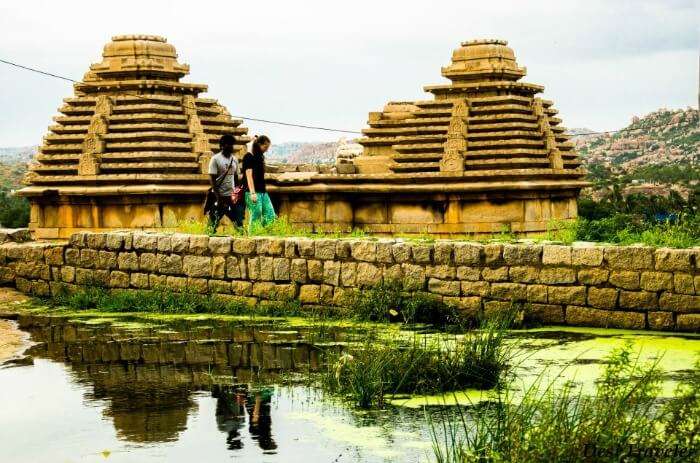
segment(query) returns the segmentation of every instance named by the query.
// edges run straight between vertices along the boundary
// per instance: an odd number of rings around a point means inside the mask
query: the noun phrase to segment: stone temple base
[[[577,203],[574,193],[558,192],[553,194],[511,192],[500,194],[447,194],[437,193],[430,195],[390,194],[354,195],[331,193],[309,195],[289,194],[277,194],[272,197],[278,205],[280,215],[286,216],[290,222],[311,231],[335,231],[346,232],[359,229],[378,236],[399,235],[428,235],[445,238],[466,235],[482,235],[509,232],[524,236],[536,236],[557,227],[557,222],[572,220],[577,217]]]
[[[188,220],[200,220],[204,219],[203,208],[204,195],[142,195],[144,196],[132,195],[123,197],[111,196],[92,197],[81,196],[33,197],[29,227],[35,239],[68,239],[73,232],[84,230],[101,231],[128,229],[175,231],[179,224]]]

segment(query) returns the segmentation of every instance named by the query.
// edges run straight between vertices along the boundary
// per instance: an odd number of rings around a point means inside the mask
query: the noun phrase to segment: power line
[[[245,120],[278,125],[309,129],[343,133],[358,134],[362,135],[362,132],[358,131],[343,129],[337,129],[325,127],[272,120],[239,115],[232,115],[232,117]],[[33,72],[46,76],[56,78],[74,83],[80,83],[80,82],[70,78],[42,70],[32,67],[26,66],[0,58],[0,62],[14,67]],[[574,137],[589,135],[598,135],[632,131],[643,130],[672,125],[669,123],[653,125],[647,127],[637,128],[625,128],[616,130],[602,131],[595,131],[573,134],[568,134]],[[136,94],[131,96],[139,97],[145,99],[149,98],[145,96]],[[196,109],[195,106],[189,109]]]
[[[264,119],[238,115],[231,115],[235,118],[258,122],[278,125],[325,131],[356,134],[362,134],[362,132],[344,129],[337,129],[319,126],[308,125]],[[46,76],[61,79],[73,83],[80,83],[79,81],[63,76],[13,62],[0,58],[0,62],[14,67],[33,72]],[[145,96],[136,94],[131,96],[139,97],[145,99],[149,98]],[[197,109],[193,107],[189,109]],[[186,107],[190,106],[184,105]]]

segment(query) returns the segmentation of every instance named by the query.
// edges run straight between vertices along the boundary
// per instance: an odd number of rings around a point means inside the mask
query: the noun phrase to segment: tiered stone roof
[[[249,139],[241,120],[232,119],[227,110],[215,100],[197,96],[208,89],[206,85],[179,81],[189,73],[189,65],[178,63],[176,49],[162,37],[147,35],[125,35],[114,37],[104,48],[102,61],[91,66],[81,82],[74,84],[75,96],[66,99],[36,156],[36,160],[25,180],[28,185],[21,193],[30,196],[51,190],[63,194],[187,193],[205,191],[208,181],[205,170],[212,152],[218,150],[218,139],[224,132],[239,135],[240,151]]]
[[[433,100],[388,103],[382,112],[370,113],[369,128],[362,131],[366,136],[358,141],[365,147],[364,159],[386,158],[384,169],[388,177],[413,177],[417,179],[437,176],[462,177],[462,181],[497,181],[503,188],[517,181],[538,181],[545,185],[577,188],[585,184],[579,161],[551,102],[537,97],[544,87],[519,81],[527,74],[525,68],[518,66],[513,52],[504,40],[476,40],[462,43],[453,53],[451,65],[442,68],[442,75],[452,81],[446,84],[426,86],[425,90],[434,96]],[[382,169],[363,170],[359,162],[359,173],[380,173]]]

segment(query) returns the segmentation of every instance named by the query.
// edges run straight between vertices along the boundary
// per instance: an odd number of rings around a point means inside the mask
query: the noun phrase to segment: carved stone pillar
[[[183,98],[183,105],[184,111],[187,117],[188,129],[189,133],[193,135],[193,151],[198,157],[198,162],[200,166],[200,172],[204,174],[208,174],[208,166],[212,156],[210,148],[209,140],[204,131],[196,109],[196,101],[194,96],[186,94]]]
[[[467,128],[468,106],[466,100],[462,99],[457,101],[453,104],[452,113],[447,134],[447,139],[444,145],[444,154],[439,164],[441,172],[459,173],[464,172],[464,152],[467,148],[467,140],[466,142]]]
[[[563,160],[560,152],[557,147],[555,136],[549,124],[549,120],[544,110],[541,98],[533,98],[533,107],[536,117],[537,115],[539,129],[545,138],[545,145],[550,163],[550,168],[555,169],[563,169]]]
[[[97,97],[94,113],[90,121],[88,128],[87,133],[82,145],[82,151],[79,158],[78,173],[81,176],[92,176],[100,173],[101,154],[105,152],[105,144],[103,136],[107,133],[108,127],[108,118],[111,113],[112,105],[110,97],[103,95]]]

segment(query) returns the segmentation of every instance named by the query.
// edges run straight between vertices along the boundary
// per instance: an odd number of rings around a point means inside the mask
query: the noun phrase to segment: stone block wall
[[[407,291],[427,291],[458,307],[467,315],[505,310],[515,303],[522,305],[526,319],[542,323],[657,330],[700,331],[700,276],[698,272],[700,249],[685,250],[631,246],[561,245],[480,243],[440,240],[431,243],[390,239],[322,239],[261,237],[241,238],[137,232],[109,233],[80,232],[72,235],[68,243],[7,243],[0,245],[0,283],[13,284],[21,291],[46,296],[63,285],[82,285],[97,281],[112,288],[149,289],[161,286],[239,298],[253,304],[261,300],[297,298],[303,305],[341,305],[348,292],[397,281]]]

